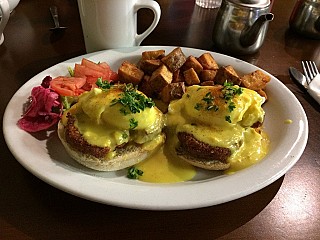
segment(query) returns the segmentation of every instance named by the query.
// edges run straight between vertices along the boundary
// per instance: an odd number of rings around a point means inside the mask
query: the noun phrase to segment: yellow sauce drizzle
[[[225,174],[231,174],[255,164],[264,158],[267,154],[269,150],[270,142],[270,141],[267,135],[263,130],[261,133],[261,140],[254,138],[247,138],[244,143],[242,148],[233,156],[229,159],[230,163],[230,168],[224,171]]]
[[[286,124],[292,124],[294,122],[290,119],[287,119],[283,122]]]
[[[145,182],[160,183],[173,183],[187,181],[192,179],[196,174],[196,169],[191,165],[183,161],[178,158],[171,152],[170,147],[170,143],[164,143],[166,144],[162,147],[148,159],[135,166],[144,172],[142,176],[138,179]]]

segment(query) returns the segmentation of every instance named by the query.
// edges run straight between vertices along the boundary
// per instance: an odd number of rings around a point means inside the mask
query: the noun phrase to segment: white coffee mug
[[[13,11],[18,4],[20,0],[7,0],[7,1],[9,4],[10,13]],[[0,18],[2,15],[2,11],[0,8]]]
[[[3,43],[4,39],[4,37],[3,32],[6,25],[9,19],[10,13],[10,8],[8,0],[0,0],[1,19],[0,24],[0,46]]]
[[[100,50],[136,46],[140,45],[143,40],[154,30],[160,20],[161,12],[159,4],[152,0],[78,0],[78,4],[86,49],[88,53]],[[137,11],[142,8],[147,8],[152,10],[154,14],[154,19],[148,29],[141,34],[137,34]]]
[[[20,0],[8,0],[10,9],[10,12],[12,12],[16,7],[19,3]]]

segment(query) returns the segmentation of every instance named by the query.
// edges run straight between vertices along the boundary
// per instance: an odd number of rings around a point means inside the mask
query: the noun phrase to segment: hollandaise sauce
[[[267,135],[263,130],[260,134],[256,133],[254,129],[249,128],[245,133],[244,141],[241,146],[229,159],[230,164],[230,168],[224,171],[227,174],[231,174],[255,164],[264,158],[267,154],[269,150],[270,142]]]
[[[138,164],[136,167],[144,172],[142,176],[138,178],[141,181],[156,183],[173,183],[191,180],[197,173],[197,168],[179,159],[172,151],[172,140],[171,143],[167,143],[156,152],[148,159]],[[241,146],[229,159],[230,164],[230,168],[224,171],[225,174],[233,174],[236,172],[255,164],[261,160],[267,155],[269,148],[269,139],[266,133],[263,130],[260,134],[255,132],[254,128],[249,128],[245,134],[244,141]]]
[[[260,95],[253,91],[248,89],[243,89],[241,94],[237,95],[233,98],[233,104],[235,108],[230,111],[230,107],[226,106],[226,101],[219,98],[221,89],[206,87],[193,86],[188,88],[186,94],[179,100],[171,102],[169,106],[166,125],[170,129],[167,142],[164,150],[168,149],[168,154],[159,152],[153,160],[159,164],[163,162],[168,166],[169,164],[179,167],[176,163],[175,154],[169,154],[176,150],[171,148],[177,145],[176,131],[190,133],[202,142],[215,146],[229,148],[233,154],[228,160],[230,163],[230,168],[224,172],[229,175],[256,163],[265,157],[268,151],[269,143],[268,137],[263,131],[258,133],[254,128],[250,127],[257,122],[263,122],[264,112],[261,106],[265,100]],[[207,108],[208,103],[215,106],[217,108]],[[171,171],[171,167],[165,167],[164,170]],[[231,121],[226,121],[227,114]],[[157,169],[152,169],[152,172],[157,172]],[[150,165],[154,166],[151,160]],[[146,171],[151,171],[151,169],[146,169]],[[155,167],[161,169],[161,166]],[[163,155],[166,156],[165,160]]]
[[[138,164],[137,168],[143,171],[143,175],[138,179],[145,182],[160,183],[171,183],[187,181],[192,179],[196,174],[196,169],[191,165],[182,161],[182,160],[172,157],[168,153],[167,155],[165,146],[164,146],[147,160]]]
[[[196,168],[177,157],[175,148],[178,143],[177,132],[183,132],[191,134],[200,141],[213,146],[222,147],[230,149],[232,154],[228,160],[231,166],[225,173],[230,174],[253,165],[265,157],[269,149],[269,139],[264,131],[259,132],[251,126],[258,122],[264,122],[264,112],[261,106],[265,99],[252,90],[243,89],[241,93],[234,96],[231,103],[220,97],[223,91],[219,88],[193,86],[188,88],[186,92],[180,100],[170,102],[168,113],[165,118],[157,109],[150,107],[139,113],[123,114],[123,107],[119,104],[112,104],[114,98],[119,99],[117,90],[106,92],[95,90],[82,95],[78,104],[69,110],[77,116],[76,126],[88,142],[97,146],[114,148],[119,145],[132,141],[150,150],[154,150],[165,141],[164,145],[158,148],[149,158],[134,167],[143,171],[143,175],[138,180],[155,183],[173,183],[187,181],[193,179],[197,173]],[[129,120],[134,119],[138,123],[134,130],[130,128]],[[165,121],[166,140],[161,132]],[[67,121],[64,115],[63,122]]]
[[[156,152],[150,157],[146,160],[138,164],[136,167],[144,172],[142,176],[138,179],[146,182],[159,183],[171,183],[187,181],[192,179],[196,174],[196,169],[191,165],[178,158],[174,153],[174,149],[173,138],[168,138],[169,133],[167,133],[167,140],[163,146]]]

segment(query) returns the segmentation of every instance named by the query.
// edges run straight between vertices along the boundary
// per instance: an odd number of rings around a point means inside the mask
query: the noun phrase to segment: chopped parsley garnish
[[[102,90],[110,89],[112,84],[108,81],[103,81],[101,77],[97,79],[96,84],[99,88],[104,89]]]
[[[138,125],[138,121],[133,118],[132,117],[129,121],[129,129],[131,130],[135,129]]]
[[[230,102],[228,106],[229,113],[230,112],[232,112],[236,107],[234,103],[235,102]]]
[[[225,120],[230,123],[231,123],[231,117],[229,116],[225,116]]]
[[[123,115],[126,115],[130,113],[125,109],[127,108],[121,108],[120,111]]]
[[[125,139],[127,139],[129,137],[127,133],[125,132],[122,133],[122,138]]]
[[[137,179],[141,176],[143,175],[143,171],[135,167],[130,167],[128,170],[127,178],[128,177],[130,179]]]
[[[208,92],[202,100],[206,102],[209,106],[210,103],[211,105],[214,100],[214,95],[213,97],[211,92]]]
[[[225,82],[223,86],[225,87],[222,90],[223,95],[225,100],[229,100],[233,99],[233,97],[237,95],[241,95],[243,91],[244,90],[240,87],[235,87],[234,88],[233,83]]]
[[[133,84],[128,84],[124,85],[123,93],[120,94],[120,98],[116,99],[113,100],[111,104],[114,105],[118,103],[122,104],[125,107],[120,109],[121,113],[125,114],[126,116],[128,114],[127,107],[131,113],[140,113],[140,111],[142,111],[146,108],[150,108],[154,106],[156,106],[155,105],[154,101],[150,98],[144,96],[144,95],[137,92],[137,87],[134,87]]]
[[[208,105],[206,109],[209,111],[210,110],[214,110],[215,112],[219,110],[219,107],[216,105],[209,105],[209,107]]]
[[[237,95],[241,95],[243,91],[244,90],[240,87],[237,87],[233,86],[233,83],[229,82],[226,81],[223,86],[225,87],[222,89],[223,97],[228,105],[228,108],[229,112],[232,112],[236,107],[234,102],[232,101],[235,96]],[[231,123],[231,117],[229,116],[225,116],[225,120],[230,123]]]
[[[202,107],[203,106],[199,103],[196,103],[194,107],[195,109],[199,111]]]
[[[219,98],[226,103],[228,111],[231,113],[236,108],[236,104],[233,101],[234,97],[243,93],[243,88],[236,86],[234,86],[232,82],[228,82],[226,81],[223,86],[222,90],[221,91],[222,95],[220,95]],[[212,111],[212,110],[216,112],[219,110],[219,106],[215,104],[215,98],[219,96],[217,96],[212,95],[212,91],[211,93],[210,91],[205,94],[205,96],[201,99],[202,100],[194,105],[194,109],[198,110],[199,112],[202,108],[208,111]],[[229,116],[225,116],[225,120],[230,123],[231,123],[231,116],[227,115]],[[197,91],[201,89],[202,88],[198,88]]]
[[[207,111],[213,110],[218,112],[219,108],[218,106],[214,104],[214,101],[215,97],[211,94],[213,93],[209,92],[202,98],[202,101],[204,101],[206,105],[207,106],[203,106],[203,104],[201,103],[196,103],[194,107],[194,108],[199,111],[200,109],[204,107]]]

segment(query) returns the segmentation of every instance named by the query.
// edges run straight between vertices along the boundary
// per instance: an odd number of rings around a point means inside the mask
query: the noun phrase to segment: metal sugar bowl
[[[241,55],[256,53],[262,45],[266,34],[269,22],[273,20],[274,16],[270,11],[271,4],[270,0],[223,0],[215,21],[213,32],[213,41],[216,47],[223,52],[233,55]]]

